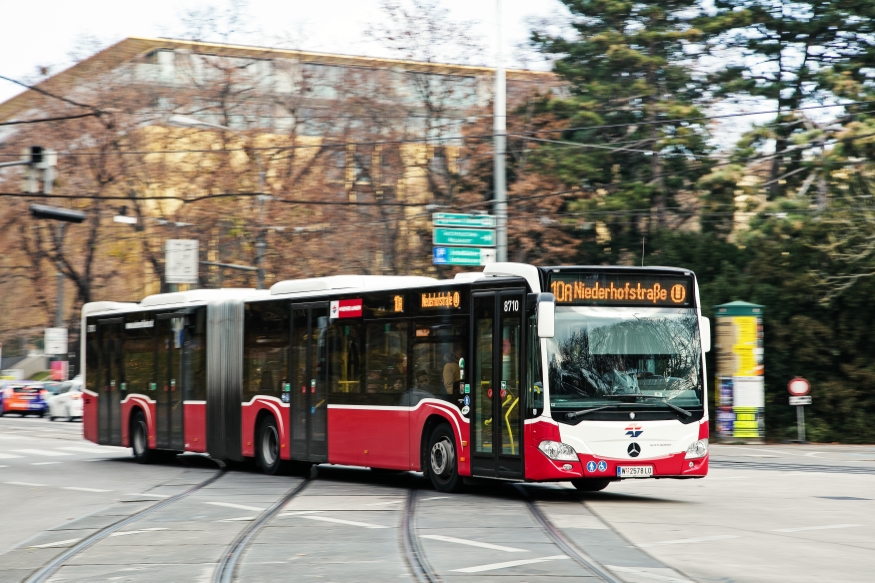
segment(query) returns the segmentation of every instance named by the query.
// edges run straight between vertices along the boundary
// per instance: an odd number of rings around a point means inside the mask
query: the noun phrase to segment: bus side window
[[[528,335],[529,348],[528,352],[529,360],[529,365],[527,368],[527,379],[526,386],[528,394],[527,399],[528,404],[527,417],[531,418],[536,416],[543,412],[544,400],[542,365],[541,357],[540,342],[537,332],[537,324],[535,316],[533,315],[528,318]]]
[[[365,393],[394,393],[399,394],[407,391],[407,321],[394,321],[392,322],[369,322],[366,327],[366,366]]]
[[[246,304],[244,335],[244,353],[243,357],[244,373],[243,392],[242,399],[245,404],[257,395],[281,396],[284,383],[288,383],[289,337],[289,310],[286,304],[278,302]]]
[[[357,322],[349,324],[335,321],[330,328],[328,339],[329,345],[329,368],[330,382],[329,389],[331,393],[361,393],[361,324]]]

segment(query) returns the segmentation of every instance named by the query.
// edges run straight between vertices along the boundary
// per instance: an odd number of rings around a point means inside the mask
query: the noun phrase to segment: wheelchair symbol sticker
[[[607,469],[607,464],[604,460],[600,460],[602,461],[599,461],[597,467],[599,472],[605,472]]]

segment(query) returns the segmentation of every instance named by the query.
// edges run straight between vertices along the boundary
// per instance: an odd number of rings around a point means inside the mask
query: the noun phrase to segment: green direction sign
[[[435,245],[460,245],[478,247],[492,247],[496,245],[495,230],[477,229],[434,228],[434,234],[433,241]]]
[[[457,227],[480,228],[494,228],[496,225],[495,217],[489,215],[469,214],[447,213],[435,213],[433,216],[433,225],[436,227]]]
[[[455,247],[433,247],[433,263],[437,265],[456,265],[479,266],[489,263],[495,262],[495,249]]]

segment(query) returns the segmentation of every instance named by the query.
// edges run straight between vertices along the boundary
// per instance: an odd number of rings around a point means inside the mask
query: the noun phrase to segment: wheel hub
[[[443,437],[433,445],[431,452],[431,468],[434,473],[439,476],[444,476],[451,472],[454,462],[454,449],[452,444],[447,437]]]

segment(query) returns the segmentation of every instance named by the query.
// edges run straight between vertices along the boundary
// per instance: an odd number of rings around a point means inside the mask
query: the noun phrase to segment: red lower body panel
[[[98,396],[90,393],[83,393],[83,417],[82,421],[83,427],[83,437],[87,440],[98,444]]]
[[[206,405],[203,401],[196,403],[184,403],[184,431],[185,449],[188,451],[203,453],[207,451],[206,434]]]

